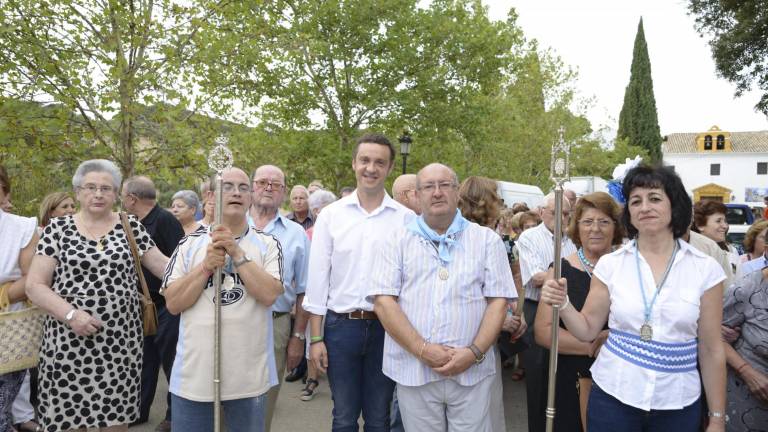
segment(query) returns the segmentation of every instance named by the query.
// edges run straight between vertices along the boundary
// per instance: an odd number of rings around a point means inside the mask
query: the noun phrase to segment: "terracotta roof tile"
[[[746,153],[768,153],[768,131],[753,131],[751,132],[731,132],[731,139],[733,152]],[[701,133],[673,133],[666,136],[665,140],[662,144],[662,151],[664,154],[673,153],[697,153],[696,138]]]

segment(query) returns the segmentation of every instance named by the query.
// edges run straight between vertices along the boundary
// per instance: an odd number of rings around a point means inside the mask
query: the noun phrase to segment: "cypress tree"
[[[617,134],[617,139],[626,138],[629,144],[640,146],[647,149],[653,163],[662,160],[661,147],[661,138],[652,81],[651,66],[641,18],[639,23],[634,45],[633,58],[629,83],[625,91],[623,106],[619,118],[619,124]]]

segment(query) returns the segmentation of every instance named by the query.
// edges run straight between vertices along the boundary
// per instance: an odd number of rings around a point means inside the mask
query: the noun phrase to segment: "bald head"
[[[417,175],[413,174],[404,174],[396,178],[392,186],[392,196],[396,201],[417,213],[420,214],[420,206],[415,196],[416,192]]]
[[[454,182],[458,185],[458,177],[453,169],[443,164],[437,163],[431,163],[422,168],[417,174],[417,178],[416,187],[418,188],[421,183],[423,182],[425,175],[434,173],[440,171],[449,171]]]

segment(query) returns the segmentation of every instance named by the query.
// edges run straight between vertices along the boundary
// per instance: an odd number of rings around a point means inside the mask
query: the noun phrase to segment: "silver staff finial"
[[[215,140],[216,144],[209,154],[208,158],[209,166],[214,172],[220,173],[223,171],[232,167],[233,159],[233,155],[230,149],[227,146],[228,140],[225,136],[220,136]]]
[[[564,140],[564,135],[565,129],[561,126],[558,131],[559,135],[558,140],[552,147],[551,162],[551,178],[558,186],[570,178],[569,171],[570,144]]]

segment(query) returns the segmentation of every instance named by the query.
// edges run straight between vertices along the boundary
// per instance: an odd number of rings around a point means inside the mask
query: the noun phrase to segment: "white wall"
[[[768,175],[757,175],[757,162],[768,162],[768,153],[697,153],[695,154],[670,154],[664,156],[664,165],[673,165],[675,170],[682,180],[689,194],[693,197],[693,189],[710,183],[714,183],[732,190],[733,202],[745,202],[745,187],[757,187],[764,188],[768,187]],[[720,163],[720,175],[710,175],[710,164]]]

